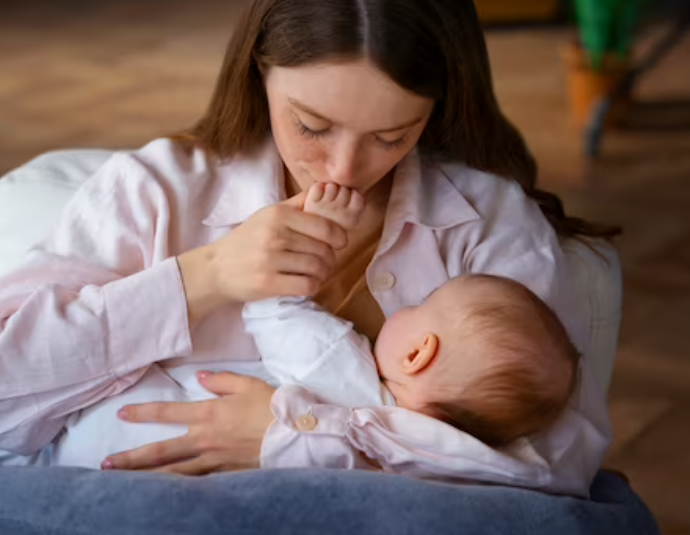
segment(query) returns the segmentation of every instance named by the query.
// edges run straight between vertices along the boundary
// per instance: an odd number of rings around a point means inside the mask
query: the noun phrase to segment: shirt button
[[[383,291],[392,289],[395,286],[396,280],[393,274],[389,273],[385,273],[380,276],[376,281],[376,285],[378,289]]]
[[[301,416],[296,420],[295,424],[297,428],[301,431],[311,431],[315,428],[317,424],[317,420],[312,414],[306,414]]]

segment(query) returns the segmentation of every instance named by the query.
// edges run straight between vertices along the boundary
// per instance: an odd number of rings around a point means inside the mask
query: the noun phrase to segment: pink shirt
[[[231,360],[257,360],[259,356],[251,338],[243,329],[240,303],[215,312],[189,331],[183,287],[174,256],[217,240],[261,208],[283,200],[282,165],[272,141],[256,156],[217,162],[199,149],[187,154],[170,140],[160,139],[135,152],[114,155],[72,198],[50,238],[31,253],[24,267],[0,281],[0,448],[27,455],[47,445],[59,432],[69,414],[133,385],[154,361],[170,367],[183,363],[210,363]],[[515,183],[456,164],[440,165],[420,160],[415,152],[398,165],[379,248],[367,271],[368,286],[387,318],[404,306],[415,305],[451,277],[473,272],[490,273],[514,278],[531,288],[557,312],[576,344],[587,347],[590,312],[571,290],[569,269],[556,236],[536,206]],[[366,414],[368,425],[358,425],[363,413],[335,407],[320,406],[315,430],[299,430],[291,417],[315,404],[308,393],[292,387],[278,390],[272,402],[277,419],[264,438],[262,466],[326,466],[336,457],[345,465],[360,466],[355,447],[378,459],[384,468],[414,474],[411,450],[416,427],[405,429],[405,418],[376,415],[376,410],[403,411],[385,406]],[[542,470],[539,488],[585,495],[610,440],[604,398],[595,388],[584,360],[582,389],[553,430],[531,440],[532,456],[525,466]]]

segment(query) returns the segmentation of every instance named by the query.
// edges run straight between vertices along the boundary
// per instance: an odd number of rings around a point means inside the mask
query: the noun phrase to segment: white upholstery
[[[598,241],[591,245],[596,251],[580,241],[570,240],[562,245],[573,276],[573,282],[578,294],[584,301],[584,305],[590,312],[591,322],[589,330],[590,338],[588,346],[582,349],[589,361],[592,372],[603,392],[607,392],[611,380],[618,343],[619,330],[622,314],[622,282],[621,269],[618,256],[614,248],[606,242]]]
[[[112,151],[96,150],[53,151],[40,156],[0,178],[0,277],[15,268],[21,263],[28,248],[47,236],[66,203],[80,185],[89,177],[112,155]]]
[[[97,150],[73,150],[48,153],[38,157],[0,179],[0,276],[15,268],[21,263],[27,249],[45,237],[67,201],[78,186],[90,177],[110,156],[113,152]],[[593,373],[603,391],[607,391],[613,369],[621,314],[621,302],[622,298],[620,269],[618,258],[612,247],[601,243],[597,244],[598,254],[582,243],[572,240],[564,244],[567,259],[572,268],[573,284],[591,312],[592,321],[589,346],[582,349],[590,361]]]

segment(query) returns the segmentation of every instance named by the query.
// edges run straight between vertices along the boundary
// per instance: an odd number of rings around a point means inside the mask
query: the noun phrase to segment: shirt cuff
[[[117,376],[126,375],[132,371],[158,361],[174,357],[192,355],[192,345],[188,322],[187,305],[178,265],[175,258],[169,258],[159,264],[128,277],[107,284],[103,288],[109,339],[106,343],[109,349],[110,367]]]

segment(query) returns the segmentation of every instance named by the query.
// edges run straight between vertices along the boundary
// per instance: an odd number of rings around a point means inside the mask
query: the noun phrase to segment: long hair
[[[471,167],[516,181],[537,204],[560,236],[614,237],[619,231],[565,216],[562,203],[557,197],[536,187],[537,166],[521,135],[502,113],[494,93],[487,49],[473,0],[250,0],[232,36],[210,105],[201,120],[188,132],[176,137],[199,145],[222,158],[250,151],[261,145],[270,129],[268,104],[261,71],[272,66],[295,67],[329,61],[347,61],[365,57],[404,89],[435,100],[435,108],[417,146],[425,156],[437,160],[462,162]]]

